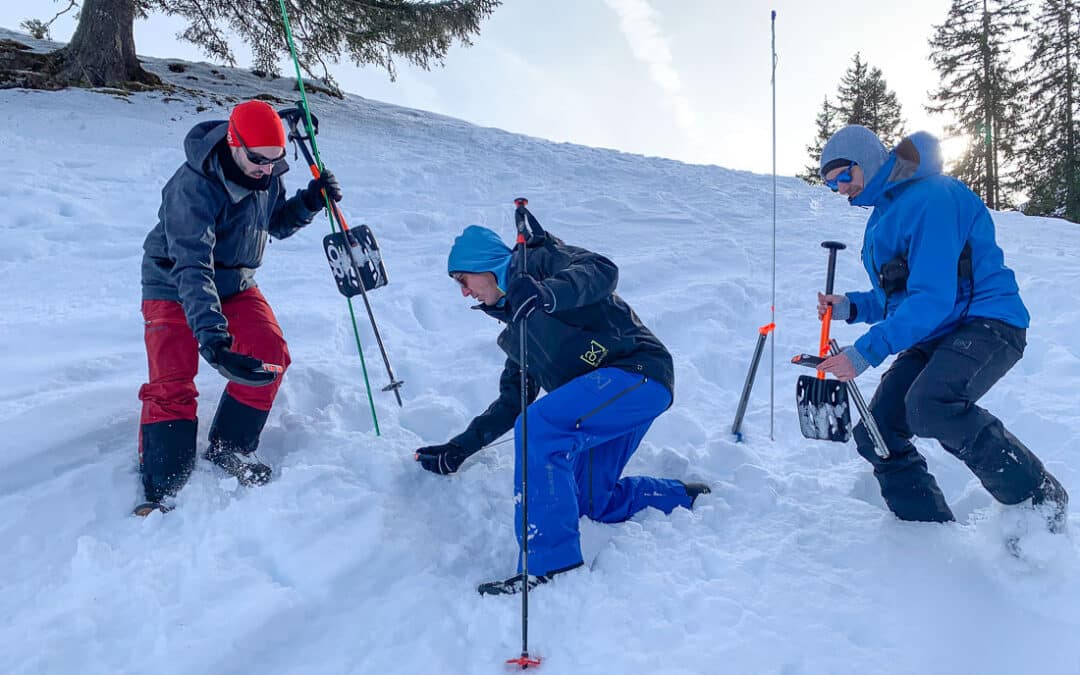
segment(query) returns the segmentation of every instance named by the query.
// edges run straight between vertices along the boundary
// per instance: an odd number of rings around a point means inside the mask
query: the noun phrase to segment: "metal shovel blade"
[[[352,251],[351,255],[346,248],[346,232],[340,231],[326,235],[323,241],[324,249],[340,293],[350,298],[386,285],[388,280],[380,249],[370,228],[365,224],[347,231]]]
[[[799,377],[797,383],[797,404],[800,426],[805,438],[842,442],[847,442],[851,435],[851,419],[847,388],[843,382],[806,375]]]

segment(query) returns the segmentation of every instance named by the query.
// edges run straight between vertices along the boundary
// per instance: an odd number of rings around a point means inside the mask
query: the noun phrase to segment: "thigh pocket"
[[[943,340],[933,360],[940,362],[942,368],[938,371],[954,391],[973,403],[982,396],[1019,361],[1023,353],[1011,340],[988,321],[977,320],[966,325]]]

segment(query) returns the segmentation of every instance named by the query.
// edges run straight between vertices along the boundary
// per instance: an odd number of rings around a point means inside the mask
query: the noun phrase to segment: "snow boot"
[[[501,581],[494,581],[481,584],[478,588],[479,595],[514,595],[520,593],[523,588],[523,575],[519,574]],[[532,590],[539,585],[548,583],[557,575],[583,566],[583,561],[573,565],[538,576],[529,575],[528,582],[528,590]]]
[[[203,456],[229,474],[237,478],[240,484],[249,487],[267,484],[272,476],[272,469],[264,463],[253,453],[234,452],[223,449],[219,446],[211,445]]]
[[[1032,497],[1032,506],[1042,515],[1046,518],[1048,530],[1054,534],[1060,534],[1066,530],[1067,520],[1068,494],[1064,487],[1048,472]]]
[[[161,503],[166,496],[175,496],[186,482],[194,466],[196,451],[197,420],[172,420],[141,425],[139,439],[140,470],[146,502]]]
[[[133,509],[133,515],[145,517],[156,511],[163,513],[167,513],[172,510],[172,507],[159,502],[148,501],[141,504]]]
[[[711,493],[711,489],[707,484],[695,482],[689,483],[680,481],[683,485],[685,491],[687,495],[691,500],[690,508],[692,509],[698,496]]]
[[[210,444],[204,457],[237,479],[244,486],[263,485],[271,480],[272,470],[254,454],[258,444],[260,435],[269,413],[240,403],[226,392],[222,396],[209,433]]]

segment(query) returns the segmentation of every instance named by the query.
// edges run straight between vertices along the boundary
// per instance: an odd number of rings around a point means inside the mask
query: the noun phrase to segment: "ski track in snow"
[[[0,92],[0,144],[9,152],[0,191],[0,357],[6,377],[0,385],[0,565],[6,580],[0,598],[0,662],[7,673],[491,673],[520,651],[520,599],[478,597],[475,584],[513,571],[512,448],[508,442],[477,455],[449,479],[420,471],[410,452],[456,434],[495,397],[502,359],[494,342],[499,326],[468,306],[444,271],[447,248],[468,222],[491,226],[512,241],[512,198],[523,194],[544,226],[569,242],[605,253],[621,267],[619,291],[673,352],[676,365],[675,405],[656,421],[627,471],[710,482],[695,511],[645,512],[618,526],[581,522],[587,568],[530,595],[530,652],[545,657],[545,673],[989,673],[1080,672],[1080,558],[1072,537],[1033,541],[1025,563],[1009,557],[1000,544],[1004,515],[965,468],[933,442],[918,441],[960,521],[952,526],[900,523],[885,512],[869,469],[850,445],[807,441],[798,430],[790,356],[816,346],[815,291],[824,284],[824,239],[845,241],[835,278],[838,292],[868,287],[857,253],[867,212],[793,178],[778,179],[775,440],[769,440],[770,352],[767,348],[738,445],[728,434],[758,328],[770,320],[772,177],[539,140],[360,98],[310,98],[321,120],[320,151],[343,184],[349,224],[371,224],[384,253],[391,284],[370,297],[397,376],[405,381],[403,409],[379,389],[387,379],[361,303],[356,313],[382,434],[375,435],[345,303],[334,288],[321,247],[326,220],[269,247],[258,279],[286,333],[294,360],[264,435],[259,454],[276,468],[274,482],[245,491],[201,461],[172,514],[128,517],[139,496],[137,465],[138,388],[146,377],[139,305],[141,242],[154,222],[161,188],[180,162],[182,137],[196,121],[223,118],[239,98],[269,92],[284,106],[296,98],[287,84],[200,63],[173,74],[160,59],[146,64],[171,82],[206,91],[138,94]],[[1080,226],[1001,212],[997,232],[1033,317],[1025,359],[982,401],[1043,459],[1073,494],[1078,494],[1080,347]],[[200,439],[204,439],[224,382],[213,371],[200,374]],[[857,381],[868,399],[885,367]],[[289,189],[306,186],[305,168],[294,161]],[[833,332],[846,345],[862,330],[839,324]]]

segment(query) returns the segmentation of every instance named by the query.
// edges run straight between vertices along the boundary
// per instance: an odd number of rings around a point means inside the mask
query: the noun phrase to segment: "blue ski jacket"
[[[280,239],[290,236],[312,220],[315,214],[304,207],[299,191],[287,200],[282,175],[288,168],[284,161],[277,163],[268,190],[250,190],[227,179],[214,150],[225,139],[228,123],[224,121],[208,121],[196,125],[185,138],[186,161],[163,187],[157,225],[145,237],[142,267],[142,299],[147,300],[171,300],[181,302],[189,325],[201,345],[228,336],[227,322],[221,310],[221,300],[256,286],[253,273],[261,264],[264,249],[270,236]]]
[[[891,153],[883,166],[850,204],[875,207],[866,225],[861,257],[872,284],[871,291],[846,293],[854,308],[849,323],[864,322],[873,326],[855,342],[855,348],[875,367],[887,357],[922,342],[947,334],[973,317],[997,319],[1019,328],[1028,328],[1030,317],[1021,299],[1013,271],[1005,265],[1003,252],[996,242],[994,223],[983,201],[961,181],[943,174],[939,141],[927,132],[918,132],[904,139]],[[905,288],[886,295],[879,278],[882,266],[902,255],[906,259],[909,271]],[[964,279],[958,275],[958,264],[965,245],[970,245],[972,274]]]

